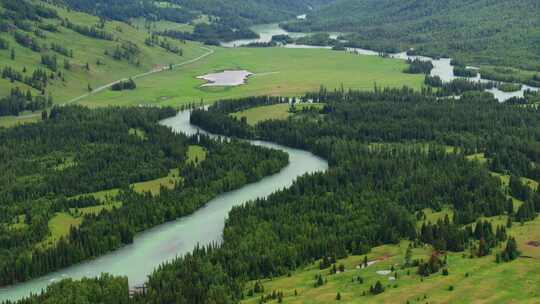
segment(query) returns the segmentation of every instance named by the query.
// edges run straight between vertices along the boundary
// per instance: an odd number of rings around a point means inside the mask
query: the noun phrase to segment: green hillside
[[[33,96],[52,96],[54,103],[64,103],[93,89],[123,78],[191,60],[207,52],[196,43],[179,41],[157,37],[150,39],[150,34],[124,23],[113,21],[103,22],[97,17],[64,9],[56,6],[45,5],[41,2],[30,2],[22,1],[15,4],[8,0],[2,0],[0,4],[0,13],[3,17],[0,23],[0,98],[9,95],[11,89],[20,88],[23,92],[30,91]]]
[[[303,31],[337,31],[355,33],[347,37],[354,45],[389,51],[406,50],[413,47],[423,54],[441,56],[448,55],[461,58],[475,64],[490,64],[512,66],[528,69],[540,70],[540,20],[538,16],[539,6],[538,1],[532,0],[493,1],[487,0],[454,0],[448,1],[420,0],[341,0],[310,13],[306,21],[297,21],[286,25],[291,29]]]

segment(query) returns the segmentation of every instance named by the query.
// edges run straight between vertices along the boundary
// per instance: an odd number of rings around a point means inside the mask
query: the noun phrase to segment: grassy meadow
[[[469,258],[467,252],[459,253],[448,253],[448,277],[439,273],[423,278],[417,274],[415,267],[407,268],[402,267],[408,242],[404,241],[399,244],[376,247],[367,256],[369,261],[375,263],[363,269],[356,268],[363,262],[364,256],[351,256],[336,263],[345,265],[345,272],[331,275],[329,269],[319,270],[318,262],[292,273],[291,275],[262,281],[266,294],[276,291],[284,294],[283,303],[305,304],[328,303],[534,303],[540,303],[540,247],[529,245],[530,241],[540,241],[540,218],[522,225],[516,223],[508,232],[516,238],[522,256],[516,260],[508,263],[496,263],[494,254],[502,250],[502,247],[495,248],[490,256],[479,258]],[[413,259],[428,259],[431,249],[427,247],[413,248]],[[369,293],[370,286],[374,285],[379,280],[386,288],[384,293],[374,296]],[[258,304],[261,294],[256,294],[252,297],[248,297],[241,303]],[[322,274],[327,283],[319,287],[315,287],[315,278],[317,274]],[[396,271],[388,275],[380,275],[377,271],[391,270],[392,265]],[[443,218],[446,211],[439,213],[430,213],[433,218]],[[335,300],[339,291],[342,300]],[[358,276],[363,279],[363,284],[357,281]],[[490,220],[497,221],[501,219],[494,218]],[[247,286],[252,287],[254,282]],[[395,281],[390,279],[396,277]]]
[[[18,116],[6,116],[0,117],[0,128],[2,127],[7,128],[14,127],[19,125],[41,121],[41,112],[37,112],[39,113],[26,113],[22,115]]]
[[[261,95],[275,95],[294,96],[318,89],[322,84],[331,89],[343,87],[370,90],[376,85],[398,87],[405,85],[419,89],[422,85],[424,76],[407,74],[402,72],[406,65],[404,61],[373,56],[364,56],[335,51],[320,49],[258,48],[226,48],[216,47],[213,54],[201,60],[174,70],[156,74],[137,80],[137,90],[117,92],[108,90],[95,94],[80,101],[81,104],[93,107],[108,105],[170,105],[175,106],[191,102],[211,102],[219,99]],[[195,78],[208,73],[235,69],[244,69],[256,74],[249,77],[246,84],[236,87],[200,87],[205,81]]]
[[[290,104],[275,104],[277,105],[264,106],[251,108],[244,111],[237,112],[230,114],[238,119],[245,117],[248,124],[253,126],[262,121],[269,120],[283,120],[295,114],[290,111]],[[297,104],[295,107],[298,112],[304,108],[315,107],[322,108],[323,104],[313,103],[314,104],[308,103],[304,104]]]

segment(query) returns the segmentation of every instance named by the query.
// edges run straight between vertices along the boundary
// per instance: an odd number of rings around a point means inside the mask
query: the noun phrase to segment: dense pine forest
[[[172,108],[139,109],[135,108],[91,110],[76,106],[51,109],[50,113],[43,112],[44,122],[0,131],[2,167],[0,198],[0,285],[21,282],[102,254],[133,242],[135,233],[191,213],[219,193],[232,190],[280,170],[287,162],[287,154],[238,142],[220,143],[205,137],[191,138],[173,133],[166,127],[158,125],[157,121],[176,114]],[[173,177],[167,183],[161,184],[155,192],[133,188],[133,184],[157,179],[168,175]],[[62,235],[56,235],[51,225],[57,217],[71,219],[71,228]],[[204,160],[188,161],[188,148],[191,144],[203,147],[207,154]],[[107,199],[93,193],[110,189],[119,189]]]
[[[536,0],[515,1],[463,0],[442,1],[388,0],[339,0],[308,13],[308,19],[284,24],[287,29],[295,31],[336,31],[347,33],[344,38],[349,41],[347,45],[389,52],[404,51],[414,48],[416,53],[437,57],[448,56],[462,59],[469,63],[488,65],[512,66],[532,70],[540,70],[538,42],[539,32],[539,20],[536,15],[540,7]]]

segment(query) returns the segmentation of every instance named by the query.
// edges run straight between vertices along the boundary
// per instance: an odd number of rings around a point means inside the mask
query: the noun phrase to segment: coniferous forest
[[[505,250],[497,255],[501,261],[514,259],[517,253],[514,240],[508,238],[505,226],[493,226],[480,218],[506,214],[516,222],[532,220],[540,210],[540,195],[524,186],[517,176],[537,178],[536,163],[540,154],[535,141],[538,135],[539,111],[535,108],[501,104],[488,94],[473,92],[464,94],[461,99],[438,99],[430,92],[417,92],[407,89],[376,89],[372,92],[356,91],[328,91],[322,88],[319,92],[307,94],[303,99],[324,103],[324,107],[305,107],[294,116],[286,120],[268,120],[252,126],[228,114],[253,107],[293,101],[289,98],[271,97],[256,97],[218,102],[207,110],[194,110],[191,121],[209,130],[244,138],[260,138],[308,150],[329,160],[330,168],[327,172],[302,176],[291,187],[234,209],[230,212],[223,235],[223,244],[197,248],[191,253],[159,268],[150,276],[144,293],[128,298],[125,284],[115,283],[116,300],[134,303],[236,303],[245,296],[245,284],[251,280],[279,276],[320,259],[333,259],[368,253],[373,246],[396,243],[405,238],[417,244],[431,244],[435,250],[457,252],[469,250],[479,257],[487,255],[499,245],[508,242]],[[112,278],[105,277],[76,283],[66,282],[52,287],[43,295],[28,299],[25,303],[36,303],[45,299],[60,297],[64,289],[108,282]],[[423,218],[423,208],[441,209],[449,203],[454,211],[453,217],[416,227],[417,220]],[[511,175],[510,190],[513,195],[527,202],[516,212],[510,207],[500,180],[489,171]],[[419,274],[427,276],[441,269],[445,263],[435,256],[424,264],[417,262]],[[466,156],[483,152],[489,158],[487,167]],[[136,196],[133,192],[126,191],[125,195]]]
[[[105,253],[131,243],[135,233],[193,212],[219,193],[232,190],[280,170],[288,161],[285,153],[248,145],[240,142],[220,143],[202,136],[197,139],[174,133],[166,127],[157,124],[158,120],[174,115],[176,111],[171,108],[154,109],[116,108],[94,110],[73,106],[52,108],[44,122],[0,131],[2,166],[0,198],[0,286],[21,282]],[[176,169],[179,175],[172,185],[162,185],[159,194],[135,190],[131,185],[138,182],[150,181],[167,175]],[[78,225],[72,225],[69,233],[55,238],[48,223],[54,217],[59,215],[76,218]],[[199,163],[187,162],[188,145],[199,145],[207,151],[208,157]],[[95,191],[118,189],[111,206],[105,199],[94,196]],[[77,214],[86,208],[97,208],[95,212]]]

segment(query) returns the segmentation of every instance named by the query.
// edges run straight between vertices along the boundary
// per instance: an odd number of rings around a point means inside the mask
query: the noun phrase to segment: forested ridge
[[[404,51],[414,48],[416,52],[434,57],[447,56],[464,59],[468,63],[491,65],[511,66],[535,70],[540,70],[538,42],[540,38],[539,21],[536,14],[540,9],[539,3],[534,0],[493,1],[487,0],[457,0],[445,1],[427,0],[423,1],[409,0],[339,0],[308,13],[307,21],[300,20],[285,24],[286,29],[301,31],[337,31],[351,34],[344,37],[350,41],[348,45],[389,52]]]
[[[289,102],[293,112],[295,99],[275,97],[256,97],[218,102],[207,110],[194,110],[191,121],[211,131],[247,138],[260,138],[311,151],[330,160],[329,172],[304,175],[288,189],[281,190],[270,196],[235,208],[230,212],[223,235],[224,244],[195,249],[192,253],[159,267],[149,278],[145,292],[130,299],[122,292],[118,300],[137,303],[236,303],[246,296],[247,281],[289,274],[292,270],[321,259],[325,261],[369,252],[372,247],[408,239],[414,244],[430,244],[434,251],[434,258],[409,265],[423,276],[428,276],[444,267],[444,261],[437,259],[437,253],[469,251],[472,259],[492,254],[501,243],[508,243],[505,249],[497,253],[497,261],[511,261],[519,255],[514,246],[515,240],[508,238],[505,226],[493,226],[480,218],[503,215],[521,223],[535,218],[540,210],[540,195],[526,187],[518,177],[538,178],[536,168],[539,154],[536,141],[538,137],[539,109],[498,103],[491,95],[477,92],[465,93],[461,99],[439,99],[429,91],[417,92],[407,89],[376,89],[372,92],[330,90],[322,89],[318,92],[307,94],[303,99],[326,104],[323,108],[305,106],[289,119],[264,121],[252,127],[228,114],[258,106]],[[423,218],[423,209],[441,210],[445,206],[452,208],[454,216],[434,223],[426,223],[417,228],[416,221]],[[499,179],[492,172],[510,175],[509,193],[525,202],[516,212]],[[62,285],[56,285],[55,289],[24,303],[36,303],[43,299],[60,297]],[[468,155],[482,153],[488,159],[486,164],[470,159]]]
[[[288,161],[285,153],[237,142],[220,143],[203,136],[196,139],[173,133],[169,128],[156,124],[159,120],[177,114],[174,109],[114,108],[95,110],[72,106],[52,109],[43,122],[9,129],[0,129],[1,146],[0,150],[2,175],[0,181],[3,186],[0,193],[0,285],[21,282],[99,255],[131,243],[136,233],[193,212],[219,193],[232,190],[280,170]],[[157,193],[136,191],[130,184],[160,178],[175,170],[179,174],[172,185],[163,184]],[[67,235],[53,236],[49,223],[53,218],[60,215],[75,219]],[[186,153],[189,145],[200,145],[208,152],[206,159],[198,163],[186,162]],[[112,197],[114,204],[91,193],[116,188],[120,191]],[[80,213],[90,207],[93,212]]]

